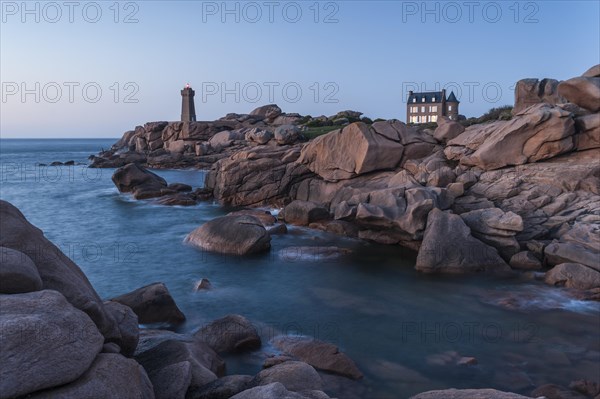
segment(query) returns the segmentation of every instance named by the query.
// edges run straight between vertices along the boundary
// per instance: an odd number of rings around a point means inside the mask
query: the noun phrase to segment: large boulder
[[[399,165],[402,158],[404,147],[400,142],[399,133],[392,125],[385,129],[376,130],[361,122],[357,122],[343,128],[318,137],[305,146],[302,150],[299,162],[304,164],[312,171],[328,181],[335,181],[349,179],[359,175],[378,170],[387,169],[392,169]]]
[[[264,130],[259,128],[253,128],[245,134],[246,141],[256,143],[260,145],[265,145],[274,137],[272,132],[268,130]]]
[[[422,244],[419,250],[416,263],[416,269],[423,272],[430,273],[438,272],[445,273],[462,273],[482,271],[501,272],[508,271],[509,267],[499,255],[496,249],[472,237],[470,229],[464,222],[461,216],[435,208],[429,214]]]
[[[532,105],[541,103],[545,103],[554,105],[566,102],[564,98],[560,96],[557,90],[559,84],[558,80],[545,78],[540,80],[529,78],[527,79],[523,79],[518,81],[515,87],[515,99],[512,113],[515,115]]]
[[[282,114],[282,109],[275,104],[268,104],[270,105],[265,105],[255,109],[248,114],[252,116],[257,116],[264,119],[269,122],[273,122],[276,118]]]
[[[19,251],[5,247],[0,247],[0,294],[10,294],[23,293],[41,290],[43,285],[41,278],[33,261],[25,254]]]
[[[545,283],[556,286],[563,286],[570,288],[585,290],[596,288],[600,288],[600,272],[594,269],[578,263],[560,263],[545,274]]]
[[[185,399],[189,387],[192,379],[192,367],[190,361],[182,361],[184,362],[175,363],[154,371],[148,375],[154,389],[155,399]]]
[[[180,323],[185,321],[185,315],[180,311],[164,283],[157,282],[137,289],[131,292],[111,299],[113,301],[130,307],[137,316],[140,324],[165,322],[172,323]]]
[[[231,397],[230,399],[308,399],[308,397],[295,392],[289,391],[286,389],[284,385],[278,382],[275,382],[270,384],[259,386],[245,390]]]
[[[315,203],[308,201],[294,200],[284,208],[283,213],[285,222],[288,223],[301,226],[307,226],[311,223],[321,220],[330,219],[329,211],[325,208]]]
[[[510,165],[520,165],[547,159],[572,150],[574,146],[572,137],[575,132],[574,121],[570,113],[559,108],[544,104],[538,104],[525,109],[519,113],[510,121],[500,121],[488,124],[470,126],[466,131],[454,139],[449,141],[448,145],[444,151],[448,159],[459,160],[462,165],[475,166],[485,170],[497,169]]]
[[[542,269],[542,264],[540,260],[530,251],[522,251],[513,255],[510,260],[509,264],[513,269],[526,270],[538,270]]]
[[[595,148],[600,148],[600,113],[591,114],[585,115],[575,118],[575,122],[577,129],[577,133],[574,137],[575,141],[575,148],[580,151]]]
[[[582,77],[600,77],[600,64],[597,64],[597,65],[590,67],[587,71],[582,74]]]
[[[139,322],[138,317],[130,307],[115,301],[106,301],[104,304],[107,311],[112,314],[118,325],[121,335],[121,339],[119,342],[121,353],[126,356],[133,356],[138,344],[139,338]]]
[[[459,123],[450,119],[450,118],[443,116],[437,119],[438,126],[434,132],[434,138],[441,142],[446,142],[456,137],[465,131],[465,127]]]
[[[324,387],[320,376],[313,367],[306,363],[298,361],[287,361],[263,370],[258,373],[249,384],[251,386],[267,385],[276,382],[283,384],[287,390],[293,391],[310,390],[320,390]]]
[[[153,387],[144,369],[135,361],[116,354],[107,354],[103,353],[98,355],[89,369],[79,379],[66,385],[36,393],[27,397],[33,399],[83,399],[116,398],[151,399],[155,398]]]
[[[155,346],[147,350],[136,355],[135,358],[144,368],[148,374],[153,375],[169,366],[188,361],[191,366],[191,378],[189,389],[197,389],[217,379],[218,376],[223,376],[225,369],[225,364],[221,358],[205,343],[199,340],[186,341],[175,339],[171,339],[162,342]]]
[[[596,112],[600,111],[600,77],[577,77],[561,82],[558,86],[558,93],[569,101],[583,108]]]
[[[236,140],[244,140],[244,134],[238,131],[225,130],[214,135],[209,141],[210,146],[215,149],[219,149],[223,148],[228,147]]]
[[[83,311],[91,318],[107,340],[119,342],[120,334],[117,324],[111,314],[106,311],[100,298],[81,269],[48,240],[44,236],[42,231],[30,224],[19,210],[8,202],[0,200],[0,246],[10,248],[27,254],[34,263],[43,283],[43,288],[59,291],[74,307]]]
[[[278,145],[287,145],[292,144],[299,140],[301,136],[301,130],[298,126],[294,125],[281,125],[276,128],[274,134],[274,138]]]
[[[261,340],[256,329],[249,320],[242,316],[233,314],[211,322],[193,335],[205,342],[215,351],[219,353],[232,352],[239,352],[257,349],[261,347]]]
[[[515,237],[516,234],[522,231],[524,227],[522,218],[518,215],[512,212],[505,212],[498,208],[485,208],[463,213],[460,215],[463,220],[470,229],[473,236],[483,242],[496,248],[504,259],[508,260],[520,250],[520,246]]]
[[[12,398],[36,391],[69,383],[80,377],[90,366],[102,348],[104,339],[91,319],[83,312],[73,307],[60,293],[50,290],[11,295],[0,295],[0,398]]]
[[[552,242],[544,248],[544,254],[546,261],[549,265],[557,265],[561,263],[579,263],[600,271],[600,247],[592,248],[588,245],[576,242]]]
[[[204,224],[193,231],[186,237],[185,241],[204,250],[209,251],[227,254],[243,255],[265,251],[269,249],[271,238],[260,220],[252,216],[224,216],[212,220]]]
[[[352,359],[340,351],[338,347],[330,343],[314,339],[304,337],[280,336],[273,339],[273,345],[283,352],[293,356],[300,360],[309,364],[317,369],[344,376],[354,379],[359,379],[364,376]]]
[[[131,192],[136,199],[159,197],[173,190],[168,190],[166,181],[161,177],[149,171],[136,163],[131,163],[120,168],[115,171],[112,177],[112,181],[120,192],[127,193]]]
[[[305,166],[295,162],[300,154],[300,145],[296,145],[291,148],[287,146],[257,146],[244,149],[216,162],[206,177],[205,186],[214,193],[214,198],[224,205],[238,206],[283,205],[291,196],[298,184],[312,174]]]
[[[492,389],[445,389],[447,390],[428,391],[411,397],[410,399],[532,399],[532,398],[513,393],[499,391]]]
[[[191,390],[188,394],[187,398],[200,399],[228,399],[237,394],[245,390],[249,387],[249,384],[253,377],[248,375],[230,375],[218,379],[197,389]]]

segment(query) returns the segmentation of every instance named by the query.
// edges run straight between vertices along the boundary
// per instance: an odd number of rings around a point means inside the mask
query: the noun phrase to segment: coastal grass
[[[322,126],[320,127],[309,127],[305,132],[304,130],[303,134],[307,139],[312,139],[330,132],[334,130],[342,128],[342,126]]]

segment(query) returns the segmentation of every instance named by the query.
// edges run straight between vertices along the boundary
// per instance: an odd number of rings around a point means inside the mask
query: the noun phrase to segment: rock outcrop
[[[523,79],[518,81],[515,87],[515,99],[512,113],[515,115],[527,108],[533,105],[543,103],[554,105],[567,102],[565,101],[567,100],[558,93],[558,86],[560,82],[555,79],[544,79]]]
[[[475,167],[485,170],[492,170],[511,165],[520,165],[547,159],[572,150],[574,146],[572,137],[575,133],[575,125],[572,115],[563,109],[545,104],[540,104],[529,107],[517,114],[512,120],[495,122],[490,124],[476,125],[467,128],[465,132],[448,142],[445,152],[448,159],[459,161],[463,165]]]
[[[484,243],[471,236],[471,232],[460,216],[453,214],[448,211],[442,211],[434,208],[429,214],[423,242],[416,261],[416,269],[423,272],[430,273],[440,272],[447,273],[462,273],[483,271],[494,272],[504,272],[508,270],[508,266],[500,256],[495,248]]]

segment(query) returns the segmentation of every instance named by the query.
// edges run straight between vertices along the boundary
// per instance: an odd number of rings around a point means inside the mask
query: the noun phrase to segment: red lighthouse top
[[[190,84],[188,83],[187,82],[185,88],[190,88]]]

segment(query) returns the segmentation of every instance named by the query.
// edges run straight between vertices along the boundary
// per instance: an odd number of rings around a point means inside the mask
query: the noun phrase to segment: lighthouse
[[[182,102],[181,121],[185,122],[189,122],[196,121],[196,117],[194,101],[194,97],[195,93],[188,83],[182,91],[181,89]]]

